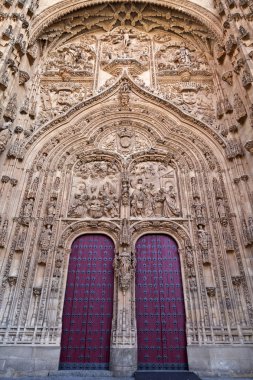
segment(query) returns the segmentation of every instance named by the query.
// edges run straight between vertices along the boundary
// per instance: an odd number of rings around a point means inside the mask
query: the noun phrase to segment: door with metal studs
[[[91,234],[78,237],[73,243],[70,256],[62,322],[63,322],[61,344],[60,369],[109,369],[110,344],[111,328],[113,310],[113,269],[114,243],[107,235]]]
[[[186,343],[185,320],[185,312],[181,274],[179,257],[177,244],[171,237],[161,234],[143,235],[137,242],[136,247],[136,257],[137,261],[136,276],[136,307],[137,327],[138,349],[138,368],[144,370],[184,370],[188,368],[187,362]]]

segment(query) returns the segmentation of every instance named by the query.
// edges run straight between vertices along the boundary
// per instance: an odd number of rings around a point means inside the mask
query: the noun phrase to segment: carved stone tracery
[[[235,38],[230,23],[241,19],[235,14],[223,22],[224,37],[215,15],[211,16],[192,3],[183,0],[179,10],[176,1],[170,0],[170,7],[152,2],[105,2],[90,6],[90,2],[70,1],[65,10],[60,8],[57,18],[54,12],[34,19],[27,54],[31,70],[19,67],[26,49],[28,36],[23,31],[17,35],[12,25],[4,24],[3,42],[15,37],[16,56],[7,60],[0,84],[3,93],[7,88],[11,96],[4,96],[0,115],[4,117],[0,125],[0,152],[4,170],[1,181],[1,195],[5,201],[0,222],[0,249],[3,256],[2,287],[0,291],[3,312],[1,317],[0,342],[9,343],[58,345],[61,332],[61,318],[69,255],[72,242],[79,235],[87,232],[108,234],[115,242],[115,305],[112,327],[112,347],[136,347],[135,298],[134,294],[135,262],[135,242],[143,233],[168,233],[178,242],[187,314],[187,338],[190,345],[252,342],[252,313],[250,285],[247,275],[247,251],[253,244],[252,198],[248,168],[244,161],[251,152],[251,140],[245,143],[240,137],[241,129],[252,124],[251,73],[238,48],[241,43],[246,50],[249,33],[245,27],[239,27],[239,40]],[[221,1],[216,4],[219,14],[224,18],[238,3]],[[16,77],[20,85],[18,93],[9,91]],[[28,14],[33,14],[33,6],[30,2]],[[212,26],[208,20],[217,21]],[[241,8],[248,9],[246,2]]]

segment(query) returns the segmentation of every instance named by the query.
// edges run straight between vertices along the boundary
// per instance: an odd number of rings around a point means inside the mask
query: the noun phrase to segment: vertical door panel
[[[69,263],[68,274],[64,304],[60,364],[60,369],[107,369],[109,365],[110,341],[113,301],[113,267],[114,245],[111,239],[104,235],[95,235],[84,235],[76,239],[73,243]]]
[[[137,266],[136,277],[136,304],[138,347],[138,363],[139,369],[187,369],[186,341],[185,326],[185,314],[183,292],[181,277],[180,264],[177,244],[173,239],[166,235],[158,234],[152,235],[145,235],[138,240],[136,247]]]

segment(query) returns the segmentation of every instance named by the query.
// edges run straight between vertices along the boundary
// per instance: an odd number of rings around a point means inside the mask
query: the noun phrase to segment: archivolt
[[[148,113],[130,111],[111,113],[107,111],[106,123],[115,122],[124,118],[129,118],[137,123],[141,122],[153,129],[154,136],[162,136],[166,139],[170,138],[168,142],[174,142],[182,141],[186,152],[190,145],[197,147],[201,145],[203,150],[205,146],[215,152],[218,159],[223,161],[225,159],[224,150],[226,144],[222,137],[211,128],[205,124],[180,110],[174,105],[168,101],[160,98],[139,87],[128,77],[123,76],[111,87],[102,93],[79,104],[71,109],[64,115],[43,126],[31,136],[25,147],[27,151],[26,157],[31,163],[39,152],[47,144],[51,144],[52,148],[51,153],[55,150],[52,144],[53,139],[55,139],[55,144],[66,151],[73,146],[74,141],[88,141],[90,136],[94,135],[94,130],[97,136],[100,128],[104,126],[105,122],[105,116],[103,112],[101,114],[101,102],[106,108],[106,102],[110,97],[114,96],[119,92],[122,81],[128,81],[132,92],[139,96],[140,102],[140,106],[148,108]],[[185,130],[188,130],[189,136],[180,134],[181,127],[185,125]],[[91,115],[93,119],[89,125],[83,124]],[[171,131],[170,126],[174,126],[174,132]],[[93,118],[96,112],[98,112],[97,117]],[[74,133],[70,128],[76,128]],[[197,151],[203,153],[198,147]],[[160,119],[158,116],[160,111]],[[60,140],[62,144],[58,144]]]
[[[95,222],[74,222],[66,228],[63,232],[60,237],[59,243],[59,247],[65,249],[67,253],[70,253],[71,246],[73,242],[77,237],[81,235],[90,233],[95,234],[105,234],[110,237],[113,241],[116,249],[118,249],[119,235],[120,230],[118,224],[111,222],[101,222],[96,220]]]
[[[61,17],[69,13],[82,8],[98,4],[109,3],[112,1],[108,0],[70,0],[64,0],[42,11],[34,20],[31,26],[30,39],[30,44],[33,44],[46,27],[50,25]],[[222,30],[218,18],[209,11],[198,5],[194,4],[188,0],[180,0],[180,7],[177,0],[149,0],[148,3],[156,5],[160,5],[183,12],[198,21],[209,29],[210,33],[214,35],[217,40],[222,41]],[[138,0],[138,2],[147,3],[145,0]],[[121,0],[116,0],[113,2],[124,2]]]

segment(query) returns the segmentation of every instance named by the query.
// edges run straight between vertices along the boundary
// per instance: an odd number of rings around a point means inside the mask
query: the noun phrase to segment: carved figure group
[[[135,188],[130,197],[131,201],[131,215],[135,217],[149,217],[147,216],[161,217],[178,216],[180,213],[176,203],[176,194],[174,191],[174,187],[170,186],[168,192],[163,188],[155,189],[154,184],[150,183],[144,184],[142,179],[138,179],[137,184]]]
[[[88,75],[92,75],[93,70],[94,66],[95,57],[95,53],[92,48],[92,47],[82,43],[78,43],[76,44],[72,43],[64,46],[60,48],[55,52],[49,56],[47,63],[46,70],[51,71],[59,70],[61,68],[65,67],[72,71],[85,71]]]
[[[196,51],[193,47],[187,47],[184,43],[175,42],[173,45],[171,42],[156,46],[158,50],[156,56],[157,65],[160,75],[165,75],[170,74],[171,71],[176,71],[182,69],[182,67],[185,67],[192,72],[201,71],[209,72],[210,70],[208,63],[206,59],[200,51]]]
[[[130,67],[137,61],[139,62],[139,68],[142,64],[147,70],[150,52],[149,51],[149,44],[147,35],[136,30],[118,28],[102,37],[103,44],[102,45],[102,57],[101,62],[103,69],[107,71],[111,71],[113,66],[118,64],[124,61],[124,64],[129,63]]]
[[[90,186],[89,193],[86,188],[84,190],[82,194],[75,194],[74,199],[71,205],[69,212],[69,216],[80,217],[84,217],[99,218],[103,217],[113,218],[118,217],[119,213],[119,201],[118,197],[108,183],[107,185],[104,185],[99,188],[95,186]]]
[[[91,95],[90,88],[85,85],[81,86],[77,84],[69,83],[62,87],[57,87],[57,85],[49,85],[41,87],[39,110],[38,120],[36,121],[37,127],[45,123],[51,119],[60,115],[68,111],[72,107],[76,104],[82,101]]]
[[[6,242],[7,242],[8,226],[8,220],[5,220],[3,223],[2,227],[0,229],[0,247],[5,247]]]
[[[180,92],[175,88],[169,90],[165,89],[165,93],[167,93],[167,98],[174,103],[184,111],[190,114],[206,123],[210,125],[214,125],[215,121],[214,113],[214,107],[212,93],[209,91],[201,90],[195,87],[191,88],[185,87],[187,88],[180,88]]]

